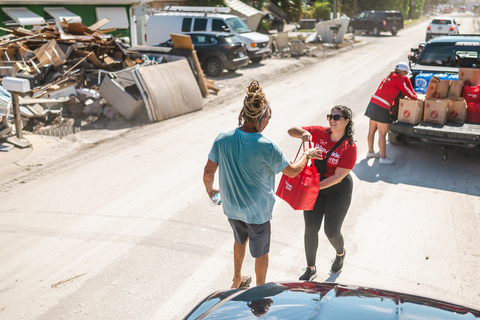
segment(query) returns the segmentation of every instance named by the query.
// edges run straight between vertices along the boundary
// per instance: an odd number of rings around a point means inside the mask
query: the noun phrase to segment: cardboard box
[[[448,100],[425,99],[424,116],[424,121],[436,124],[444,125],[447,121],[448,117],[447,112],[448,114]]]
[[[451,121],[459,123],[463,123],[466,121],[467,117],[467,105],[465,99],[461,98],[457,98],[459,99],[449,99],[448,106],[448,120]]]
[[[400,122],[408,123],[414,125],[421,123],[424,104],[424,101],[422,100],[400,99],[399,103],[398,120]]]

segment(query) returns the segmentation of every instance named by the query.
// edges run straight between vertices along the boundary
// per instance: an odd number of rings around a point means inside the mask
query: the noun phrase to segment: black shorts
[[[242,221],[228,218],[228,220],[233,230],[234,234],[235,241],[241,245],[243,245],[249,238],[249,246],[252,257],[258,258],[269,252],[271,231],[270,220],[262,224],[248,224]]]
[[[365,113],[365,115],[371,119],[372,120],[377,122],[390,124],[391,123],[390,118],[390,110],[389,110],[378,105],[372,102],[370,102]]]

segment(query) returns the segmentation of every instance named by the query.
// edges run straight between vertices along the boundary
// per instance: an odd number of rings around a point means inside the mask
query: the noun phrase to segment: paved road
[[[166,121],[133,129],[120,136],[97,144],[38,169],[2,189],[0,207],[0,319],[179,319],[208,293],[231,286],[233,236],[220,207],[211,208],[202,183],[202,174],[212,142],[219,131],[235,127],[242,99],[241,95],[215,107]],[[354,178],[354,199],[343,229],[348,253],[343,271],[337,275],[328,274],[335,252],[322,234],[318,260],[319,280],[371,286],[427,296],[480,308],[480,277],[477,271],[480,265],[480,216],[479,151],[450,150],[448,161],[442,162],[442,149],[428,145],[388,146],[388,152],[397,162],[392,166],[380,166],[377,160],[365,160],[368,119],[362,115],[370,97],[382,79],[398,61],[405,60],[410,48],[424,41],[425,23],[401,31],[395,38],[385,34],[378,38],[362,36],[369,44],[320,62],[304,71],[266,81],[264,90],[273,109],[273,117],[264,133],[277,142],[289,157],[293,158],[299,142],[287,136],[286,130],[293,125],[327,124],[325,116],[334,104],[344,104],[353,108],[359,157],[352,174]],[[304,265],[302,213],[293,211],[279,199],[274,212],[270,266],[267,281],[297,279]],[[458,17],[463,32],[473,32],[473,20],[470,16]],[[248,254],[244,265],[245,273],[254,274],[253,260]]]

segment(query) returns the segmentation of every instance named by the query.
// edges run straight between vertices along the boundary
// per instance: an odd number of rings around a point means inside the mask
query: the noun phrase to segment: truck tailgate
[[[463,124],[459,124],[450,122],[444,125],[439,125],[423,122],[417,125],[413,125],[396,121],[396,122],[390,125],[390,131],[404,135],[408,137],[418,138],[419,139],[434,143],[451,144],[467,146],[468,145],[476,146],[480,145],[480,124],[467,123]]]

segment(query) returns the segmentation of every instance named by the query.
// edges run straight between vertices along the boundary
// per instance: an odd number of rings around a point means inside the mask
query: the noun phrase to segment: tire
[[[355,31],[355,29],[351,26],[348,27],[348,32],[350,33],[354,33]]]
[[[430,38],[427,34],[426,39],[425,43],[426,41],[427,43],[430,39]]]
[[[253,62],[252,63],[256,64],[260,63],[260,61],[264,58],[260,57],[261,58],[256,57],[258,58],[253,58],[249,59]]]
[[[379,27],[374,27],[372,30],[372,34],[375,36],[379,36],[380,32],[378,28]]]
[[[406,140],[404,136],[404,135],[388,131],[388,139],[390,144],[395,145],[402,145],[406,144]]]
[[[219,77],[223,74],[224,66],[221,60],[217,58],[213,57],[213,58],[208,59],[206,63],[205,64],[205,71],[208,76],[215,77]]]
[[[398,31],[396,30],[392,30],[391,32],[392,36],[396,36]]]

